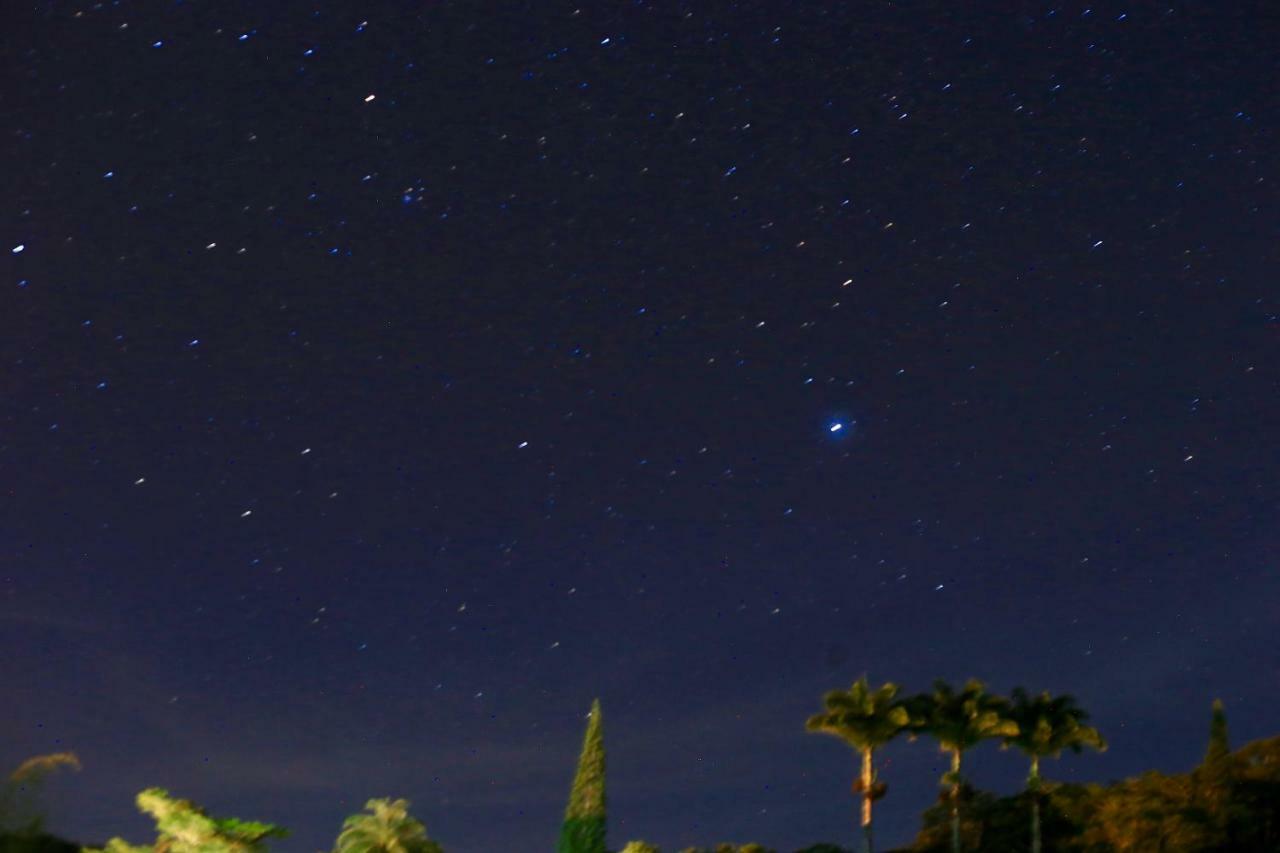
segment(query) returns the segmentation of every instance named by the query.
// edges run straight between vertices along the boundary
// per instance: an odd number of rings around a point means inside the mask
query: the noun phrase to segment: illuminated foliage
[[[622,849],[620,853],[661,853],[658,847],[643,841],[634,840],[628,842]]]
[[[439,844],[429,839],[424,825],[408,814],[409,802],[403,799],[392,800],[385,798],[369,800],[365,807],[369,814],[357,814],[346,819],[334,849],[334,853],[444,853]]]
[[[1100,801],[1096,815],[1084,835],[1087,842],[1121,850],[1206,850],[1219,846],[1224,839],[1211,811],[1196,797],[1196,788],[1190,775],[1167,775],[1152,771],[1112,787]]]
[[[605,756],[600,703],[598,699],[593,702],[557,848],[557,853],[606,853],[606,833]]]
[[[152,816],[156,822],[158,837],[153,845],[132,845],[120,838],[110,839],[104,849],[105,853],[263,853],[268,838],[285,836],[287,831],[275,825],[232,818],[221,819],[208,816],[205,811],[190,801],[174,799],[167,791],[159,788],[150,788],[138,793],[136,800],[139,810]]]

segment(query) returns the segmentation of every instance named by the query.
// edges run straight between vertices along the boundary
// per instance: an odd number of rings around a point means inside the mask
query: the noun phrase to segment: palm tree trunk
[[[954,776],[951,791],[951,841],[952,853],[961,853],[960,819],[959,814],[961,787],[960,777],[961,759],[961,750],[952,750],[951,772]]]
[[[1032,797],[1032,853],[1041,853],[1040,805],[1038,792],[1033,792]]]
[[[1028,787],[1031,797],[1032,814],[1031,819],[1031,828],[1032,838],[1031,849],[1032,853],[1041,853],[1042,848],[1041,837],[1040,794],[1039,756],[1033,755],[1031,759],[1031,768],[1028,780]]]
[[[868,748],[862,751],[861,777],[861,792],[862,796],[861,823],[864,839],[863,847],[864,853],[873,853],[872,824],[872,782],[873,778],[872,763],[872,749]]]

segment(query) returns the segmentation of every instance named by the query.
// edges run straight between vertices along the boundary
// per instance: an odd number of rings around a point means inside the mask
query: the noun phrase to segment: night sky
[[[853,752],[802,728],[823,694],[863,675],[921,692],[937,677],[1076,694],[1112,748],[1046,765],[1050,778],[1105,781],[1149,768],[1185,770],[1203,754],[1211,699],[1224,698],[1236,743],[1280,731],[1280,502],[1280,101],[1277,11],[1265,3],[648,2],[28,2],[12,4],[0,40],[0,366],[0,763],[72,748],[86,769],[49,783],[52,828],[82,842],[155,837],[132,797],[156,784],[223,814],[278,822],[294,830],[279,851],[327,850],[345,818],[374,796],[403,796],[450,853],[548,850],[555,842],[591,698],[602,698],[609,763],[610,843],[854,842]],[[944,762],[928,741],[890,747],[877,823],[883,842],[905,843],[935,793]],[[965,761],[980,786],[1012,792],[1026,772],[1022,758],[986,745]]]

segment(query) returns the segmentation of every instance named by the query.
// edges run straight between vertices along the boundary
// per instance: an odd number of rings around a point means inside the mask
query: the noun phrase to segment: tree
[[[1232,810],[1228,814],[1230,835],[1237,848],[1243,850],[1280,850],[1280,736],[1248,743],[1230,756]]]
[[[1221,699],[1215,699],[1212,705],[1212,709],[1209,740],[1203,764],[1208,767],[1222,763],[1231,754],[1227,723],[1224,707]]]
[[[77,756],[69,751],[35,756],[21,763],[0,786],[0,832],[31,835],[42,833],[44,821],[39,805],[39,795],[44,778],[62,768],[79,771],[81,766]]]
[[[879,782],[873,764],[874,751],[882,747],[909,727],[911,719],[907,708],[896,699],[899,688],[894,683],[886,683],[872,691],[865,674],[846,691],[831,691],[824,696],[825,711],[810,717],[806,722],[807,731],[833,735],[843,740],[861,755],[860,775],[853,785],[852,791],[861,797],[861,821],[864,853],[872,853],[872,803],[887,793],[887,787]]]
[[[1108,789],[1100,798],[1098,807],[1082,839],[1094,849],[1129,851],[1182,851],[1219,849],[1226,840],[1225,834],[1209,810],[1199,801],[1196,785],[1189,774],[1171,775],[1150,771],[1139,777],[1126,780]]]
[[[942,784],[950,789],[952,837],[952,852],[960,852],[960,802],[962,781],[961,766],[963,753],[987,738],[1015,736],[1018,732],[1018,725],[1006,716],[1007,701],[986,692],[984,683],[976,679],[970,679],[959,692],[942,680],[936,680],[932,694],[921,694],[907,701],[914,731],[928,733],[938,741],[941,749],[951,755],[951,769],[942,778]]]
[[[287,831],[280,827],[269,824],[232,818],[222,819],[211,818],[199,807],[187,800],[175,800],[162,788],[150,788],[138,793],[136,800],[139,810],[155,818],[159,836],[154,845],[133,846],[119,838],[112,838],[105,846],[106,853],[264,853],[266,839],[287,835]]]
[[[1027,850],[1027,828],[1031,813],[1030,797],[1027,791],[1001,798],[965,783],[962,787],[961,834],[965,850],[971,853],[1015,853]],[[1041,792],[1043,816],[1043,836],[1044,848],[1055,853],[1083,853],[1086,849],[1078,840],[1095,808],[1101,786],[1046,783]],[[948,853],[951,847],[951,804],[949,792],[942,791],[936,803],[923,812],[921,828],[912,844],[906,849],[916,853]],[[1088,853],[1103,853],[1100,849]]]
[[[364,808],[371,814],[356,814],[347,818],[335,844],[334,853],[444,853],[439,844],[429,839],[424,825],[408,814],[409,802],[403,799],[383,799],[369,799]]]
[[[1023,752],[1030,760],[1027,789],[1031,803],[1031,853],[1042,853],[1040,796],[1041,782],[1039,767],[1041,758],[1059,758],[1063,750],[1068,749],[1077,754],[1086,746],[1102,751],[1106,749],[1106,743],[1096,728],[1085,725],[1089,715],[1076,705],[1074,697],[1065,694],[1054,697],[1046,691],[1032,697],[1021,687],[1012,690],[1012,703],[1006,708],[1006,717],[1016,725],[1017,733],[1005,736],[1002,748],[1014,747]]]
[[[557,847],[557,853],[606,853],[605,753],[603,743],[602,720],[600,704],[597,698],[592,705],[574,780]]]

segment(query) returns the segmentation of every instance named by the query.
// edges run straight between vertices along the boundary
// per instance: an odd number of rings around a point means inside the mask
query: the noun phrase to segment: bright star
[[[839,422],[835,422],[829,426],[829,431],[832,433],[836,433],[840,431],[844,428],[844,424]]]

